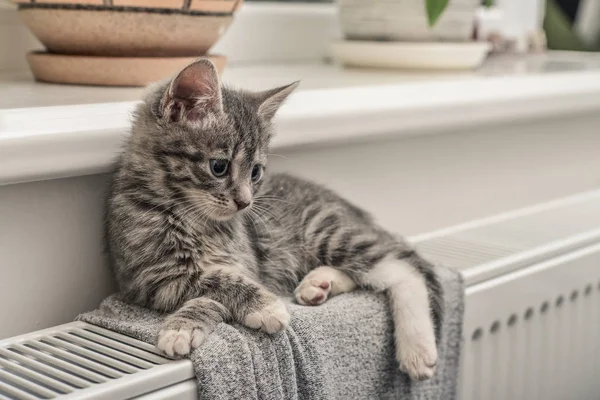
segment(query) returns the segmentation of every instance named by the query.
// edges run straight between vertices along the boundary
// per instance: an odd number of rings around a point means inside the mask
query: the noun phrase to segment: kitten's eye
[[[225,159],[211,159],[209,162],[211,171],[215,177],[222,177],[227,174],[229,165],[229,161]]]
[[[253,183],[257,183],[262,178],[264,170],[264,168],[262,165],[258,164],[255,164],[252,170],[251,179]]]

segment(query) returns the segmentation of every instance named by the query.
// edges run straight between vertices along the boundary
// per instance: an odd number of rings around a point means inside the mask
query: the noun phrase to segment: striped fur
[[[253,183],[250,178],[255,164],[266,165],[268,145],[272,135],[271,118],[295,85],[256,94],[221,87],[211,63],[201,60],[180,73],[174,80],[155,87],[137,110],[130,137],[115,171],[107,203],[106,224],[107,247],[122,294],[131,302],[169,314],[157,342],[158,347],[171,356],[185,355],[200,344],[218,322],[232,321],[271,333],[285,328],[290,318],[280,297],[291,295],[296,288],[301,291],[313,284],[331,296],[357,287],[388,292],[397,328],[419,309],[424,323],[414,328],[415,336],[396,336],[406,349],[398,354],[401,366],[414,379],[430,378],[435,364],[435,342],[433,329],[440,327],[442,316],[442,289],[431,265],[405,243],[377,226],[367,214],[322,186],[286,175],[276,174]],[[224,158],[231,161],[227,175],[218,179],[210,172],[209,159]],[[237,210],[234,201],[241,193],[251,193],[252,203],[248,208]],[[415,309],[405,298],[411,292],[423,297]]]

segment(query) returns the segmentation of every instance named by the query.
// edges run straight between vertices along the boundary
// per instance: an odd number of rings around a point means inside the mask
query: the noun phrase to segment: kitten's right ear
[[[272,119],[279,108],[289,95],[296,89],[300,82],[296,81],[288,85],[265,91],[256,95],[260,98],[260,105],[258,109],[258,114],[264,119],[268,121]]]
[[[222,112],[222,105],[221,90],[218,73],[213,63],[208,59],[199,59],[186,67],[172,80],[164,94],[161,103],[162,117],[170,121],[175,122],[186,120],[193,121],[200,120],[210,113],[218,113]]]

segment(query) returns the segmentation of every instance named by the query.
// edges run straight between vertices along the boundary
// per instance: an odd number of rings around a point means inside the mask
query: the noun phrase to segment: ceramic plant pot
[[[243,0],[14,0],[19,6],[19,13],[23,21],[45,46],[47,51],[32,52],[26,57],[36,79],[46,82],[114,86],[141,86],[170,76],[200,56],[207,56],[213,61],[220,72],[227,62],[225,57],[208,53],[209,49],[218,41],[232,22],[234,13]]]
[[[346,39],[351,40],[413,41],[447,41],[458,42],[471,40],[474,20],[476,11],[480,5],[480,0],[450,0],[446,9],[433,27],[429,27],[425,6],[425,0],[338,0],[341,26]]]
[[[51,53],[76,55],[157,57],[158,56],[183,57],[205,54],[226,31],[233,19],[231,10],[227,13],[207,13],[190,9],[185,11],[162,8],[136,8],[126,7],[47,5],[37,2],[33,4],[20,5],[19,12],[22,20]],[[214,1],[205,1],[210,4],[209,9],[214,9]],[[137,0],[114,0],[131,3]],[[192,4],[203,3],[203,0]]]

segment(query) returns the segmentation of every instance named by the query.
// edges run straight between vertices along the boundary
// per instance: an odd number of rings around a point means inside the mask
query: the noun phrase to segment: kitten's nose
[[[242,199],[234,199],[234,201],[238,208],[238,210],[240,210],[244,209],[250,205],[250,202]]]

